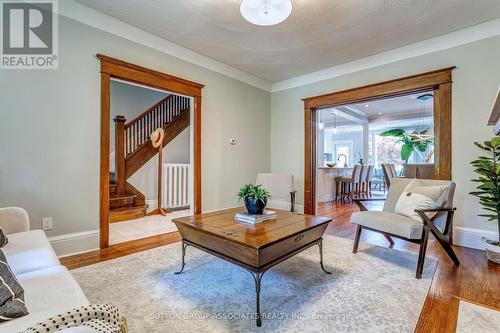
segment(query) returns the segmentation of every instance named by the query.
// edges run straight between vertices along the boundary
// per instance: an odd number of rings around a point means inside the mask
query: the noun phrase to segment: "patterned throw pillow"
[[[44,333],[56,332],[63,329],[78,327],[89,327],[97,332],[116,333],[127,333],[127,328],[125,319],[114,305],[100,304],[97,305],[89,305],[80,307],[58,315],[36,324],[26,329],[23,333],[45,332]]]
[[[28,314],[28,311],[24,302],[24,291],[9,267],[5,256],[0,249],[0,322],[6,321],[24,316]]]
[[[396,213],[409,217],[416,220],[421,220],[420,216],[415,211],[415,209],[433,209],[442,207],[443,204],[448,194],[449,189],[449,185],[424,185],[417,179],[409,183],[398,200],[395,209]],[[425,213],[430,219],[437,213]]]
[[[3,232],[1,228],[0,229],[0,248],[1,248],[7,244],[8,243],[8,239],[7,237]]]

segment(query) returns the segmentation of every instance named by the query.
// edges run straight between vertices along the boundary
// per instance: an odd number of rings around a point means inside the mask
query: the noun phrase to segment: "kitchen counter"
[[[336,192],[335,185],[335,178],[341,176],[351,176],[353,167],[337,167],[317,166],[316,183],[316,198],[318,202],[329,202],[334,200]]]

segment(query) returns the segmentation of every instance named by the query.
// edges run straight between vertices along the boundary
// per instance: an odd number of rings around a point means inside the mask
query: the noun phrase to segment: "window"
[[[334,152],[334,158],[337,163],[338,168],[339,167],[344,167],[344,164],[347,164],[347,166],[352,166],[353,164],[352,159],[353,161],[353,143],[351,142],[341,142],[335,141],[333,142]]]

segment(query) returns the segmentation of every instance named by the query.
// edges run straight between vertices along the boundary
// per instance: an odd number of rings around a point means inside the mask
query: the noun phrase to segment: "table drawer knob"
[[[294,242],[298,242],[300,241],[304,238],[304,234],[300,234],[296,236],[294,240],[296,241]]]

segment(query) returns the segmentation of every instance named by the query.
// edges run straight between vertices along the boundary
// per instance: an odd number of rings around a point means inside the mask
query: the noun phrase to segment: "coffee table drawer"
[[[259,249],[259,255],[258,266],[261,267],[291,252],[316,240],[320,239],[323,235],[325,231],[328,224],[323,224],[305,231],[301,233],[288,237],[267,246]]]
[[[257,249],[253,248],[212,235],[200,231],[192,228],[181,225],[178,225],[178,229],[183,239],[199,245],[207,250],[219,253],[227,257],[252,267],[257,267]]]

